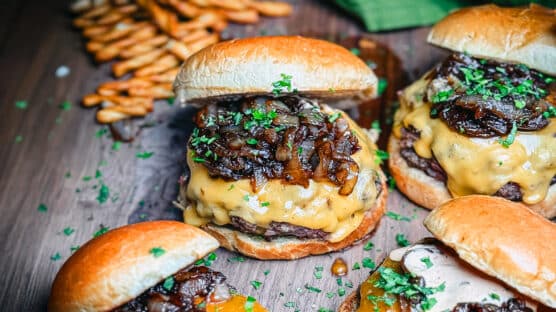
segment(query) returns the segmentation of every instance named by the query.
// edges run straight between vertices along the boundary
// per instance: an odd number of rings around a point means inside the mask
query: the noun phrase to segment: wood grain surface
[[[102,226],[112,228],[125,224],[156,219],[181,219],[180,212],[171,205],[177,194],[177,180],[183,169],[185,144],[191,130],[193,109],[168,105],[165,101],[157,102],[154,114],[145,120],[133,122],[134,129],[140,129],[134,142],[122,144],[119,150],[112,149],[113,141],[105,127],[94,123],[94,110],[83,109],[78,103],[81,97],[110,76],[109,64],[98,66],[85,53],[80,34],[71,28],[71,17],[67,10],[68,1],[29,1],[7,0],[0,3],[0,145],[0,232],[1,242],[0,275],[2,279],[0,297],[1,311],[45,311],[52,279],[74,247],[87,242]],[[213,267],[227,274],[229,282],[242,292],[254,296],[272,311],[317,311],[321,308],[335,310],[343,298],[341,288],[348,294],[369,274],[369,269],[350,270],[366,256],[378,264],[389,251],[397,246],[395,236],[399,233],[405,234],[409,241],[415,241],[428,234],[420,222],[428,212],[414,205],[396,191],[390,191],[388,210],[410,217],[412,221],[398,221],[385,217],[371,238],[374,248],[366,252],[361,243],[345,251],[293,261],[258,261],[230,262],[236,255],[220,249]],[[388,46],[395,54],[363,51],[362,58],[376,58],[378,76],[389,78],[389,84],[383,99],[348,112],[367,128],[376,117],[386,126],[389,113],[389,108],[397,90],[423,73],[441,58],[445,53],[426,44],[425,39],[428,29],[424,28],[377,34],[364,34],[360,23],[325,1],[291,1],[296,9],[290,18],[264,20],[256,26],[232,26],[224,34],[225,38],[278,34],[305,34],[336,40],[350,46],[357,45],[357,37],[362,35]],[[330,272],[332,261],[339,257],[345,259],[350,269],[341,286]],[[100,205],[97,199],[102,184],[109,188],[108,201]],[[55,71],[61,65],[69,66],[71,73],[66,78],[56,78]],[[155,152],[149,159],[136,158],[136,153]],[[15,101],[27,100],[27,109],[16,108]],[[60,104],[66,100],[72,103],[71,110],[60,109]],[[255,280],[263,283],[258,290],[249,284]],[[314,272],[322,267],[322,278],[316,278]],[[384,131],[380,140],[383,144],[388,131]],[[42,204],[48,208],[45,212],[37,208]]]

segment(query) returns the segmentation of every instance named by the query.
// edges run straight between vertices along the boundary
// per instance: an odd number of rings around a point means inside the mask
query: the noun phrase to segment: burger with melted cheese
[[[453,197],[475,194],[494,195],[525,204],[545,217],[556,216],[556,65],[556,15],[553,10],[533,5],[528,8],[503,8],[491,5],[462,9],[451,14],[434,26],[428,36],[428,42],[453,51],[452,55],[400,93],[400,107],[395,116],[395,123],[389,145],[390,158],[389,165],[399,189],[415,202],[431,210]]]
[[[343,47],[322,40],[286,36],[242,39],[219,43],[198,52],[184,63],[175,81],[175,90],[178,100],[201,107],[195,118],[195,128],[187,145],[187,161],[190,174],[182,179],[178,206],[183,207],[185,222],[202,228],[216,237],[225,248],[259,259],[291,259],[343,249],[369,234],[384,213],[386,190],[376,153],[377,149],[368,132],[360,128],[344,113],[327,105],[337,105],[353,98],[371,98],[376,92],[377,78],[367,65]]]
[[[214,271],[204,266],[193,266],[194,262],[218,248],[218,242],[208,234],[192,226],[176,221],[151,221],[120,227],[95,238],[77,250],[64,264],[54,280],[48,306],[50,312],[104,311],[119,312],[183,312],[187,311],[202,312],[226,312],[245,311],[262,312],[266,311],[254,298],[241,295],[226,283],[226,278],[222,273]]]
[[[349,296],[340,307],[339,312],[423,311],[438,312],[444,311],[465,312],[485,311],[500,312],[522,312],[536,311],[540,303],[556,309],[556,249],[551,238],[556,234],[556,225],[535,213],[522,204],[509,201],[502,198],[480,195],[470,195],[451,200],[433,211],[425,220],[425,225],[436,238],[425,239],[411,246],[392,251],[387,259],[361,284],[360,289]]]

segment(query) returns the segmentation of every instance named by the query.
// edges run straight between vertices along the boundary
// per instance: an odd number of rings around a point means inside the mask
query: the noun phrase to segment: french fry
[[[212,11],[207,11],[195,18],[187,22],[181,23],[176,26],[177,35],[180,37],[184,36],[188,32],[196,29],[209,27],[213,25],[218,21],[222,19],[220,15]]]
[[[249,7],[254,9],[258,11],[263,15],[273,17],[280,17],[289,16],[293,9],[291,5],[287,3],[283,2],[258,1],[252,1],[248,3]]]
[[[95,53],[105,47],[104,43],[93,41],[89,41],[86,45],[86,50],[90,53]]]
[[[174,93],[172,91],[172,85],[170,82],[165,84],[154,85],[147,88],[130,88],[128,92],[130,96],[152,97],[156,99],[165,99],[173,97]]]
[[[202,12],[202,10],[198,7],[191,3],[178,0],[167,0],[168,5],[172,6],[179,14],[185,17],[190,19],[199,16]]]
[[[97,25],[111,25],[116,23],[120,21],[125,17],[126,17],[126,14],[122,14],[121,12],[115,11],[113,10],[108,13],[104,16],[103,16],[94,23]]]
[[[179,71],[179,67],[177,67],[169,70],[163,73],[146,77],[141,78],[143,79],[151,82],[158,83],[173,83],[174,79],[176,78],[177,74]]]
[[[216,32],[222,32],[228,26],[228,22],[223,18],[213,24],[210,28]]]
[[[89,94],[84,97],[82,102],[84,106],[89,107],[98,105],[105,101],[112,103],[119,106],[134,106],[151,107],[150,103],[154,100],[149,97],[138,97],[116,96],[118,95],[112,96],[107,96],[96,94]]]
[[[179,65],[179,60],[175,56],[171,54],[167,54],[157,60],[151,64],[141,68],[135,71],[134,74],[135,77],[142,77],[156,74],[161,73],[171,68],[175,67]]]
[[[221,11],[224,16],[230,21],[235,23],[246,24],[250,24],[257,23],[259,20],[259,14],[257,10],[253,9],[249,9],[240,11],[221,10]]]
[[[115,9],[119,12],[123,14],[127,14],[128,15],[137,12],[139,8],[136,4],[129,4],[125,5],[117,6]]]
[[[88,107],[90,107],[95,106],[99,104],[103,101],[103,97],[98,95],[99,94],[89,94],[85,96],[84,95],[82,102],[83,106]]]
[[[117,96],[119,93],[119,91],[112,89],[107,89],[99,87],[97,89],[97,93],[102,96]]]
[[[184,37],[180,38],[180,40],[178,41],[185,43],[189,43],[200,39],[204,37],[209,35],[209,32],[205,29],[196,29],[198,30],[194,30],[186,34]]]
[[[149,24],[148,22],[139,22],[133,24],[123,23],[119,23],[115,25],[111,30],[103,34],[96,36],[92,37],[92,40],[105,43],[122,38],[126,36],[137,29]]]
[[[92,38],[106,33],[114,27],[114,25],[102,25],[100,26],[96,25],[92,25],[94,26],[89,26],[84,29],[82,33],[83,36],[87,38]],[[130,25],[134,23],[133,19],[129,18],[123,20],[118,24],[125,25],[123,24],[128,24]]]
[[[151,15],[156,25],[160,26],[160,29],[169,34],[173,35],[174,32],[178,23],[178,19],[177,15],[169,11],[162,8],[157,4],[155,0],[144,0],[144,5],[147,10]]]
[[[77,28],[84,28],[96,25],[95,21],[91,19],[84,18],[78,17],[73,20],[73,26]]]
[[[98,87],[97,92],[100,94],[99,90],[112,90],[118,92],[127,90],[131,88],[146,88],[151,86],[154,83],[146,79],[138,78],[131,78],[133,79],[125,80],[105,82]]]
[[[105,0],[78,0],[73,2],[70,6],[70,10],[74,13],[79,13],[92,9],[93,7],[97,7],[107,3],[109,1]]]
[[[103,124],[112,123],[123,120],[133,117],[127,114],[116,111],[110,108],[106,108],[98,111],[97,110],[96,117],[98,122]]]
[[[83,18],[87,19],[91,19],[99,17],[105,14],[111,9],[111,5],[107,3],[107,4],[102,5],[95,7],[81,15],[80,17]]]
[[[110,109],[110,110],[126,114],[134,117],[145,116],[149,111],[147,108],[141,105],[126,106],[112,105],[107,106],[109,107],[102,108],[105,109]]]
[[[168,42],[169,38],[165,35],[159,35],[152,38],[148,39],[120,52],[119,56],[122,58],[127,59],[131,58],[147,53]]]
[[[189,0],[189,1],[197,6],[205,8],[210,6],[210,1],[208,0]]]
[[[247,7],[242,1],[236,0],[208,0],[208,1],[211,6],[220,8],[228,10],[239,11],[247,9]]]
[[[215,33],[212,34],[189,44],[189,47],[193,52],[194,53],[208,46],[218,42],[219,40],[219,35]]]
[[[120,77],[126,73],[130,71],[150,64],[160,57],[166,53],[165,49],[158,48],[149,52],[127,60],[116,63],[112,67],[114,75],[117,77]]]
[[[122,50],[123,49],[129,46],[131,46],[141,41],[154,37],[157,31],[156,26],[149,24],[144,27],[138,29],[130,35],[130,36],[111,43],[108,45],[104,46],[100,49],[96,50],[95,59],[96,61],[101,62],[107,61],[112,59],[119,55]]]
[[[172,40],[170,40],[166,46],[168,50],[169,51],[183,61],[184,61],[191,56],[194,52],[184,43],[178,41]]]

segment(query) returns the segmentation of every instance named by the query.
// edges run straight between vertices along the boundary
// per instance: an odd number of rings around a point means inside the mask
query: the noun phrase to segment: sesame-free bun
[[[424,222],[429,231],[446,245],[454,249],[463,260],[480,270],[503,281],[523,294],[527,295],[551,307],[556,309],[556,246],[553,241],[556,236],[556,225],[540,216],[521,204],[512,202],[501,198],[478,195],[472,195],[451,200],[431,212]]]
[[[337,242],[330,242],[325,240],[313,239],[301,239],[293,237],[282,237],[268,241],[258,238],[254,235],[243,233],[226,227],[220,226],[210,223],[201,227],[206,231],[213,235],[220,243],[225,248],[255,258],[264,260],[271,259],[284,259],[282,260],[296,259],[312,255],[316,255],[341,250],[365,238],[374,230],[385,211],[387,195],[386,187],[387,188],[385,176],[381,172],[381,179],[382,191],[373,206],[365,214],[361,223],[355,230],[342,240]]]
[[[481,5],[457,10],[438,22],[431,30],[427,38],[428,42],[453,51],[465,52],[477,57],[493,59],[504,62],[521,63],[540,71],[556,76],[556,11],[536,5],[525,7],[504,8],[494,5]]]
[[[282,79],[281,74],[291,75],[292,92],[283,89],[281,95],[290,94],[296,89],[298,94],[324,98],[370,98],[376,94],[377,79],[374,73],[363,61],[348,50],[331,42],[297,36],[270,36],[231,40],[215,44],[196,53],[183,63],[174,83],[174,90],[179,102],[197,103],[216,98],[250,95],[272,95],[273,83]]]
[[[94,311],[109,311],[135,298],[151,287],[185,267],[193,263],[218,247],[218,242],[208,234],[199,229],[180,222],[172,221],[153,221],[124,226],[110,231],[90,241],[75,252],[64,264],[54,280],[47,310],[53,312]],[[162,248],[165,252],[157,257],[149,252],[153,248]]]

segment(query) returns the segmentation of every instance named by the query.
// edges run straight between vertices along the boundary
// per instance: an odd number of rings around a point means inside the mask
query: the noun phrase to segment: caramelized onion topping
[[[219,177],[229,181],[244,179],[250,179],[252,188],[256,192],[268,179],[282,179],[284,183],[301,185],[307,188],[310,179],[317,181],[329,181],[340,187],[339,194],[350,195],[357,181],[359,168],[351,156],[360,149],[357,138],[350,130],[347,120],[338,112],[333,114],[326,114],[317,102],[300,97],[284,97],[278,98],[252,97],[232,102],[211,103],[198,112],[195,119],[196,127],[188,144],[192,154],[193,161],[204,164],[211,177]]]

